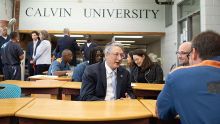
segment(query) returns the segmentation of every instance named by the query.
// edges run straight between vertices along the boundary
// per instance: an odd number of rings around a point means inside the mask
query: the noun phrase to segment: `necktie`
[[[116,90],[117,80],[116,76],[117,78],[116,73],[115,71],[112,71],[112,85],[114,96],[115,100],[116,98]]]

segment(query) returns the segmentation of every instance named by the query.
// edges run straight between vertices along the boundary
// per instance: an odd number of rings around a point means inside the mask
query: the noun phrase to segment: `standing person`
[[[67,73],[71,73],[71,69],[69,63],[70,61],[71,63],[72,57],[72,52],[70,50],[66,49],[64,51],[63,49],[62,56],[61,58],[57,58],[57,59],[53,61],[49,68],[48,73],[48,75],[63,76],[67,75]]]
[[[70,63],[71,66],[76,66],[77,64],[76,57],[76,53],[79,49],[80,51],[80,49],[75,39],[70,37],[70,30],[68,28],[64,28],[64,37],[59,39],[57,42],[56,51],[55,49],[56,57],[60,58],[61,56],[62,51],[66,49],[72,50],[71,51],[73,55],[73,58],[71,62]]]
[[[181,67],[176,69],[168,75],[164,88],[159,95],[157,101],[158,118],[165,120],[172,119],[179,115],[182,124],[220,124],[220,115],[219,113],[220,109],[219,104],[220,106],[220,91],[219,87],[220,81],[220,35],[212,31],[207,31],[199,34],[192,40],[192,51],[189,56],[190,60],[189,61],[192,66]]]
[[[163,71],[159,64],[155,63],[153,63],[149,57],[146,53],[146,52],[140,49],[137,49],[132,52],[133,54],[133,58],[136,65],[136,66],[133,71],[131,75],[131,80],[132,82],[147,83],[160,83],[164,82],[163,79]]]
[[[10,38],[7,33],[7,27],[3,27],[1,30],[3,31],[1,31],[2,35],[0,37],[0,47],[1,49],[2,45],[10,40]],[[2,69],[3,66],[1,58],[0,59],[0,74],[3,74],[3,67]],[[1,56],[1,52],[0,54]]]
[[[3,67],[3,72],[5,80],[21,80],[21,71],[20,62],[24,57],[24,53],[22,49],[19,44],[19,34],[16,32],[11,32],[10,37],[11,37],[10,41],[3,44],[1,50],[1,54],[2,62],[4,66]]]
[[[97,47],[97,44],[92,41],[91,35],[85,35],[85,37],[87,41],[88,42],[84,44],[81,49],[82,53],[84,57],[84,61],[88,61],[89,60],[90,52],[93,48]]]
[[[79,64],[74,68],[74,72],[72,78],[74,81],[82,82],[82,78],[85,68],[89,65],[94,64],[100,62],[104,61],[103,60],[104,55],[103,51],[101,47],[96,47],[92,49],[90,53],[90,57],[89,61],[86,61]]]
[[[41,41],[40,45],[36,48],[36,53],[33,57],[33,62],[30,63],[35,63],[36,67],[35,70],[35,74],[40,75],[38,74],[43,74],[44,71],[48,71],[49,67],[51,63],[51,45],[50,40],[49,42],[50,37],[47,31],[45,30],[41,30],[39,36]]]
[[[40,44],[39,33],[37,31],[33,31],[32,30],[31,35],[33,41],[32,41],[28,43],[27,54],[26,52],[28,61],[28,66],[29,76],[33,76],[34,74],[34,63],[32,63],[33,61],[33,56],[37,55],[36,54],[36,49],[39,45]]]
[[[188,66],[189,64],[189,54],[191,51],[191,42],[185,42],[183,43],[179,46],[179,48],[177,52],[176,52],[178,59],[179,65],[177,66]],[[170,69],[171,72],[176,66],[176,64],[174,64]]]
[[[82,84],[80,92],[80,100],[84,101],[109,100],[114,100],[119,99],[124,97],[135,98],[131,87],[130,76],[129,72],[124,68],[120,66],[120,65],[122,61],[125,56],[124,54],[123,47],[120,43],[112,42],[107,44],[104,51],[105,57],[105,61],[90,65],[85,69],[82,79]]]

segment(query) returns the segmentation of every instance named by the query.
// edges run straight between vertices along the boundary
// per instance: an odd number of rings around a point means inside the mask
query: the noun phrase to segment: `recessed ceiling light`
[[[135,41],[116,41],[114,42],[126,43],[135,43]]]
[[[70,37],[84,37],[84,35],[70,35]],[[62,34],[57,34],[53,36],[60,37],[64,37],[64,35]]]
[[[143,36],[114,36],[114,38],[143,38]]]

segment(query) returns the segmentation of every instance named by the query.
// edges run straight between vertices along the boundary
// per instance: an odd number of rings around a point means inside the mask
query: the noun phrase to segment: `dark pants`
[[[0,56],[0,75],[4,74],[3,73],[3,66],[2,61]]]
[[[4,79],[7,80],[21,80],[21,70],[20,65],[4,65],[3,69]]]
[[[33,76],[34,74],[34,68],[33,67],[34,65],[29,63],[28,66],[28,68],[29,76]]]
[[[40,65],[36,65],[35,74],[36,75],[42,75],[44,73],[42,72],[48,71],[50,65],[48,64],[38,64]]]

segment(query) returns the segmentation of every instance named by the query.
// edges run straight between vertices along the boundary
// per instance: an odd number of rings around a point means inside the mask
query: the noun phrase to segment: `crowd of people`
[[[137,49],[133,51],[129,51],[126,56],[122,43],[112,42],[106,44],[104,50],[92,41],[91,35],[86,35],[87,42],[81,49],[77,44],[75,39],[70,37],[70,31],[66,27],[64,30],[64,37],[58,40],[56,48],[53,53],[51,51],[51,46],[49,34],[45,29],[39,32],[33,31],[31,34],[33,41],[28,44],[27,58],[28,58],[30,76],[31,75],[43,74],[43,72],[48,71],[48,75],[64,76],[72,71],[70,66],[75,66],[72,77],[72,81],[78,81],[82,82],[79,99],[82,101],[111,100],[131,98],[132,99],[136,98],[131,86],[131,82],[148,83],[164,83],[163,71],[159,63],[153,62],[145,51],[141,49]],[[190,42],[183,42],[176,53],[178,58],[178,66],[172,68],[165,81],[164,89],[161,92],[157,99],[157,114],[159,118],[165,120],[172,119],[179,115],[182,123],[186,124],[190,123],[195,124],[209,123],[216,124],[220,122],[220,117],[218,114],[220,107],[218,107],[220,103],[219,89],[220,79],[220,35],[212,31],[207,31],[199,34]],[[19,39],[19,34],[15,32],[10,33],[10,38],[7,42],[8,36],[4,32],[1,38],[1,60],[5,79],[18,80],[20,79],[20,61],[23,59],[24,55],[22,48],[18,45]],[[81,50],[84,56],[84,62],[76,65],[76,51],[78,51]],[[127,68],[121,66],[122,60],[126,58],[127,55]],[[52,61],[51,57],[52,54],[54,55],[56,59]]]

